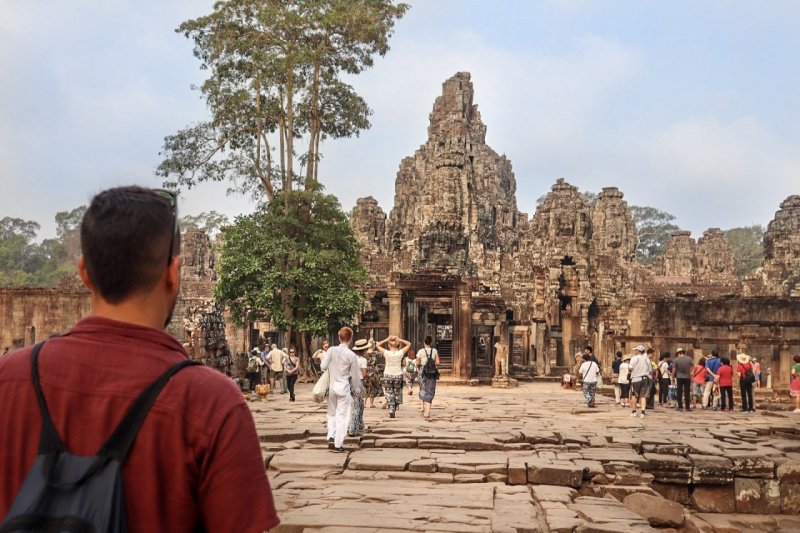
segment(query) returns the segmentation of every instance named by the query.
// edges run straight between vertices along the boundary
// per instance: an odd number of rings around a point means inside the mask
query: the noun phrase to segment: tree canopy
[[[360,262],[358,245],[347,217],[335,197],[315,189],[310,191],[278,192],[275,200],[250,215],[237,217],[233,224],[222,231],[224,237],[218,269],[219,279],[215,289],[215,296],[231,309],[233,317],[242,321],[251,321],[268,316],[279,329],[286,332],[289,340],[302,348],[300,353],[308,356],[308,344],[311,335],[323,335],[343,325],[350,325],[363,309],[364,296],[360,286],[366,279],[365,269]]]
[[[210,74],[199,89],[211,113],[210,120],[194,124],[166,138],[161,154],[164,158],[156,172],[168,187],[192,187],[202,181],[222,181],[230,183],[230,190],[270,200],[278,190],[290,191],[296,179],[312,190],[317,180],[320,142],[326,138],[349,137],[370,126],[368,118],[371,112],[365,101],[342,78],[342,74],[355,75],[372,66],[375,55],[386,55],[395,22],[404,15],[409,6],[387,0],[224,0],[216,3],[211,14],[184,22],[175,30],[195,42],[194,54]],[[295,171],[295,163],[305,167],[305,177]],[[305,148],[297,151],[295,141],[304,141]]]
[[[675,220],[674,215],[653,207],[643,206],[630,206],[631,212],[637,232],[638,242],[636,253],[637,260],[644,264],[651,264],[663,253],[666,243],[672,232],[681,229],[671,221]]]
[[[754,225],[750,226],[740,227],[730,229],[725,231],[725,235],[733,251],[735,262],[735,274],[741,278],[754,273],[757,268],[761,266],[764,258],[764,248],[763,243],[764,231],[764,227],[760,225]]]
[[[0,220],[0,286],[13,287],[32,286],[39,287],[54,286],[63,276],[73,276],[76,272],[76,261],[80,253],[79,225],[86,207],[82,206],[71,211],[57,213],[55,217],[58,238],[54,239],[46,239],[39,243],[35,242],[40,228],[38,223],[17,218],[7,217]]]

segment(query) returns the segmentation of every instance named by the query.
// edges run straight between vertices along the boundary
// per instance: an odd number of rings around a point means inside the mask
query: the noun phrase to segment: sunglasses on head
[[[168,254],[167,257],[167,266],[169,266],[173,256],[175,236],[178,230],[177,207],[177,192],[164,189],[150,189],[155,193],[167,200],[173,211],[173,221]]]

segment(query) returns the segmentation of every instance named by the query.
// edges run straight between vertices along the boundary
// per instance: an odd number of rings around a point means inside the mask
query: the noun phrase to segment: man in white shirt
[[[351,405],[353,400],[351,394],[351,382],[354,389],[360,390],[361,384],[361,374],[357,357],[349,347],[353,332],[349,327],[342,327],[338,333],[340,344],[328,350],[323,357],[320,366],[323,371],[328,370],[330,379],[328,399],[327,418],[327,429],[328,445],[334,452],[345,453],[343,445],[347,430]]]
[[[644,419],[645,415],[647,396],[649,392],[650,378],[653,368],[650,360],[646,353],[646,348],[639,344],[633,351],[637,354],[629,361],[631,380],[631,389],[630,396],[636,398],[632,404],[632,417],[636,417],[636,409],[637,399],[640,406],[641,412],[640,417]]]

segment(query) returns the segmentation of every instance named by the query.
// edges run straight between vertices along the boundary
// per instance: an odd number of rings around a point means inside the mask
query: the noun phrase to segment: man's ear
[[[174,256],[167,269],[167,275],[166,280],[168,288],[177,292],[179,286],[181,265],[181,261],[180,256]]]
[[[77,267],[78,273],[80,278],[83,283],[88,289],[93,290],[93,286],[89,277],[86,267],[84,258],[81,254],[77,261]]]

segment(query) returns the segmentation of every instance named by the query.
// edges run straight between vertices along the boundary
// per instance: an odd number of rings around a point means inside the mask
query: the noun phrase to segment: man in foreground
[[[343,446],[349,420],[350,410],[353,400],[351,393],[351,383],[354,390],[361,390],[361,376],[357,356],[349,347],[353,332],[349,327],[342,327],[338,333],[340,344],[330,349],[325,353],[320,366],[323,371],[329,370],[330,381],[329,388],[327,414],[327,434],[329,448],[336,452],[345,452]]]
[[[41,349],[38,364],[41,387],[58,434],[71,454],[93,456],[109,437],[135,398],[167,369],[188,357],[179,342],[162,330],[171,318],[179,292],[180,266],[180,242],[175,194],[133,187],[106,190],[93,198],[81,224],[81,256],[78,263],[79,276],[91,292],[91,314],[62,336],[48,340]],[[263,531],[279,524],[253,420],[237,386],[220,372],[202,366],[191,366],[175,374],[166,384],[147,415],[130,452],[121,468],[129,532],[190,531],[201,526],[210,531]],[[42,419],[31,379],[31,348],[15,351],[0,360],[0,472],[0,518],[7,514],[37,454]]]

